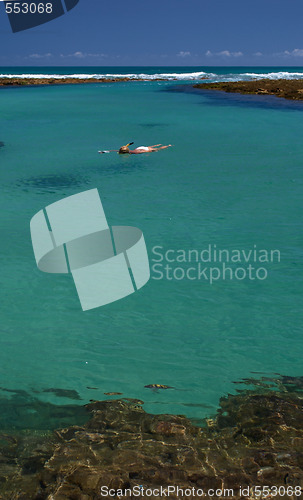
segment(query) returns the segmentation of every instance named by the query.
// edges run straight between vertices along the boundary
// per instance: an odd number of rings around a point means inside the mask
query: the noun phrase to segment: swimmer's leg
[[[168,148],[169,147],[173,146],[171,144],[169,145],[163,146],[156,148],[152,149],[151,151],[153,152]]]

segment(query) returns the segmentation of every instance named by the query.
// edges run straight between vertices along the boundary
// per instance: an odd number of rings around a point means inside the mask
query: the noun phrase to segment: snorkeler
[[[134,143],[133,142],[119,148],[121,149],[118,150],[113,150],[99,151],[100,154],[104,153],[115,152],[119,153],[120,154],[139,154],[152,152],[156,152],[160,150],[165,149],[172,146],[171,144],[167,145],[155,144],[157,145],[147,146],[141,146],[136,148],[132,150],[129,149],[129,146]]]
[[[139,154],[152,152],[156,152],[162,149],[165,149],[172,146],[171,144],[167,145],[166,145],[156,144],[158,145],[148,146],[142,146],[138,147],[133,150],[130,150],[128,146],[123,146],[119,149],[118,153],[121,154]]]

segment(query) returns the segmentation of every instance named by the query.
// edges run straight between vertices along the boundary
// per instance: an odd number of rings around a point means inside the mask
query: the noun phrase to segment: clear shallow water
[[[302,238],[301,233],[303,152],[301,143],[303,106],[272,98],[204,93],[171,92],[172,84],[153,82],[132,82],[118,84],[2,89],[0,93],[1,119],[1,140],[5,145],[0,150],[1,180],[1,308],[0,367],[1,387],[25,390],[30,393],[50,388],[75,389],[85,401],[104,398],[103,392],[120,391],[124,396],[144,399],[146,411],[180,413],[197,418],[213,413],[221,396],[236,389],[234,382],[256,373],[302,375]],[[63,197],[94,187],[98,187],[109,224],[132,225],[142,228],[151,259],[155,245],[168,249],[205,249],[210,244],[221,248],[249,250],[253,247],[281,250],[281,261],[266,265],[269,277],[263,281],[217,281],[211,285],[204,281],[151,280],[141,291],[113,304],[83,314],[71,277],[41,273],[36,269],[29,235],[29,221],[38,210]],[[171,143],[174,147],[156,154],[122,157],[115,154],[97,155],[97,149],[113,149],[132,140],[140,144]],[[177,388],[155,393],[143,387],[152,383],[165,384]],[[56,398],[54,393],[41,393],[39,398],[57,403],[69,403],[68,399]]]

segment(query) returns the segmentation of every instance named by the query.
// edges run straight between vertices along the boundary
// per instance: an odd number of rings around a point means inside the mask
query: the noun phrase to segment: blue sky
[[[12,33],[2,1],[0,7],[0,39],[1,43],[0,62],[2,66],[16,65],[23,66],[48,66],[52,65],[73,66],[174,65],[182,66],[203,65],[252,65],[301,66],[303,62],[303,0],[255,0],[249,3],[242,0],[209,0],[128,0],[80,0],[79,4],[65,15],[42,26],[18,33]]]

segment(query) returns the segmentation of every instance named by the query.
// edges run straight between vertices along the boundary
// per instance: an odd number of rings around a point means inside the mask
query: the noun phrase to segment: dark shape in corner
[[[0,141],[0,148],[5,146],[4,142]]]
[[[65,3],[67,11],[68,11],[75,7],[79,2],[79,0],[65,0]]]
[[[21,9],[17,12],[13,3],[6,6],[6,10],[12,30],[15,33],[36,27],[53,20],[65,14],[65,8],[68,12],[78,4],[79,0],[65,0],[65,3],[60,0],[52,0],[41,2],[41,0],[32,0],[28,5],[28,12],[26,12],[26,8],[20,3]]]

